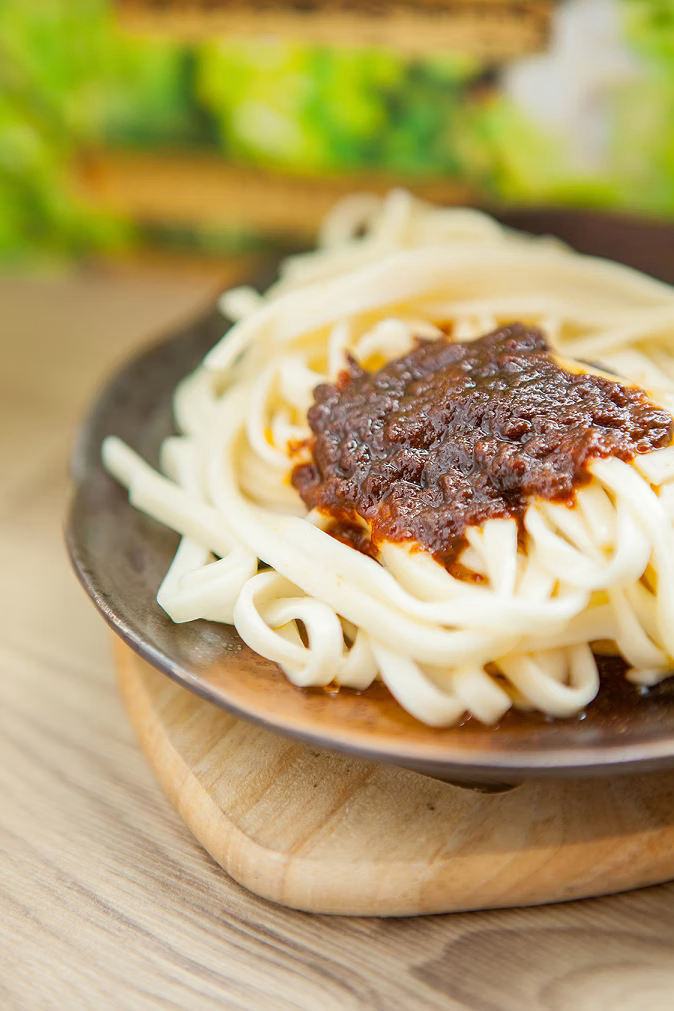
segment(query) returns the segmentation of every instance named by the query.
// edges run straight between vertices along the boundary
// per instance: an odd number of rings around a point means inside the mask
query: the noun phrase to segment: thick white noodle
[[[306,510],[288,478],[310,433],[306,416],[316,384],[335,380],[350,354],[371,369],[407,352],[418,338],[437,339],[449,325],[453,339],[472,340],[494,327],[518,319],[541,326],[562,359],[586,359],[648,389],[654,400],[671,410],[674,404],[674,289],[628,268],[576,254],[558,242],[509,231],[483,213],[468,209],[437,209],[397,190],[384,199],[358,193],[338,206],[325,221],[318,250],[285,261],[279,282],[262,295],[247,287],[224,294],[219,307],[235,321],[228,335],[176,389],[174,407],[180,436],[165,440],[159,475],[117,438],[104,441],[104,464],[129,490],[132,504],[182,534],[180,546],[158,593],[159,603],[177,623],[201,617],[234,624],[244,641],[302,687],[337,685],[363,690],[380,677],[405,709],[430,726],[448,726],[470,714],[485,723],[496,723],[513,704],[562,717],[581,711],[599,690],[598,669],[590,646],[620,653],[628,663],[630,681],[650,686],[670,674],[674,652],[674,446],[636,457],[630,465],[614,458],[593,461],[590,482],[578,491],[574,507],[537,500],[528,505],[523,538],[512,520],[492,520],[468,531],[468,545],[460,559],[468,578],[454,577],[428,554],[407,544],[383,543],[377,562],[330,537],[331,518]]]

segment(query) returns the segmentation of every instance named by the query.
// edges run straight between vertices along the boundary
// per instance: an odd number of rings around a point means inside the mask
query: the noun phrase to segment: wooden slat
[[[388,46],[410,55],[422,55],[430,51],[453,50],[496,62],[544,48],[555,0],[534,0],[528,3],[514,0],[423,0],[419,2],[386,2],[382,0],[311,0],[301,3],[268,2],[255,0],[117,0],[117,8],[122,24],[130,31],[193,39],[220,34],[237,37],[275,36],[331,45]]]
[[[98,206],[142,222],[178,224],[218,228],[243,227],[274,233],[312,235],[321,219],[339,197],[355,191],[383,193],[401,181],[381,175],[354,175],[334,177],[308,177],[281,175],[231,165],[216,156],[198,156],[176,153],[163,155],[120,152],[94,154],[75,166],[77,183],[83,195]],[[470,202],[476,198],[465,185],[452,181],[415,182],[411,188],[421,196],[446,204]]]
[[[116,653],[123,699],[145,754],[167,795],[198,839],[224,869],[252,891],[277,903],[312,912],[365,916],[402,916],[537,904],[616,892],[670,879],[674,873],[674,821],[671,804],[674,772],[599,780],[527,782],[499,796],[462,789],[403,769],[367,762],[310,746],[237,719],[164,677],[118,640]]]

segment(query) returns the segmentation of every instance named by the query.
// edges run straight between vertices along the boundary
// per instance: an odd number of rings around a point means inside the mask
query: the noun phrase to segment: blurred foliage
[[[552,133],[543,131],[502,95],[496,93],[484,106],[475,130],[480,139],[466,156],[473,169],[473,180],[479,190],[494,197],[499,201],[515,203],[566,205],[578,207],[609,208],[620,204],[620,191],[611,173],[603,172],[595,174],[579,171],[571,167],[562,141]]]
[[[670,0],[623,0],[629,40],[647,60],[667,65],[674,76],[674,3]]]
[[[469,118],[465,90],[481,69],[471,59],[447,56],[407,63],[390,52],[359,50],[348,51],[279,43],[208,43],[193,47],[162,39],[136,38],[117,31],[106,0],[0,0],[0,259],[20,259],[27,255],[84,255],[125,245],[140,234],[130,226],[94,212],[79,201],[68,172],[74,158],[91,146],[107,144],[147,148],[217,147],[231,158],[250,163],[305,172],[347,169],[382,168],[405,175],[465,175],[457,136]]]
[[[194,54],[164,41],[128,38],[116,32],[105,0],[0,0],[0,260],[20,260],[27,256],[89,255],[98,251],[119,249],[134,239],[132,226],[97,212],[79,200],[68,171],[76,154],[102,142],[148,145],[167,144],[182,146],[215,140],[215,129],[207,112],[197,108],[193,98]]]
[[[622,25],[626,60],[622,75],[605,82],[600,126],[605,138],[601,160],[592,168],[576,166],[564,138],[532,121],[501,91],[495,90],[471,122],[471,128],[458,136],[458,148],[478,190],[505,201],[620,209],[659,215],[674,215],[674,0],[615,0]],[[578,73],[592,75],[592,68],[578,66]],[[632,73],[625,69],[631,60]]]
[[[96,4],[63,0],[46,4],[36,0],[6,2],[0,4],[0,259],[18,259],[38,251],[49,254],[68,253],[82,254],[123,241],[123,229],[81,207],[71,192],[66,164],[76,145],[91,138],[100,109],[100,85],[91,68],[98,66],[107,48],[102,37],[103,22]]]
[[[171,149],[210,146],[241,162],[310,173],[380,169],[405,177],[438,176],[469,181],[489,199],[543,201],[632,208],[674,214],[674,0],[620,0],[627,41],[641,69],[635,80],[616,90],[610,109],[610,140],[604,165],[593,174],[572,169],[562,139],[531,122],[498,88],[498,75],[471,58],[451,54],[410,61],[384,51],[330,49],[290,43],[212,41],[189,46],[171,40],[132,37],[117,31],[106,0],[0,0],[0,260],[19,260],[32,254],[84,256],[133,243],[147,232],[97,213],[79,201],[68,170],[77,154],[102,144]],[[238,239],[209,236],[203,246],[214,251]],[[158,241],[172,245],[172,231],[158,231]]]
[[[674,0],[624,0],[626,32],[632,48],[641,61],[642,75],[638,84],[626,90],[617,104],[617,115],[613,126],[616,154],[616,173],[622,182],[620,200],[629,206],[652,212],[674,214]]]
[[[264,253],[270,256],[280,256],[288,253],[288,242],[282,238],[260,234],[256,232],[201,225],[198,229],[184,225],[177,225],[169,223],[149,222],[138,226],[137,232],[138,237],[145,247],[152,249],[160,249],[164,252],[209,257],[224,257],[236,254]],[[303,249],[303,245],[298,245],[297,252]]]
[[[218,41],[208,44],[200,51],[197,86],[199,97],[217,118],[223,145],[231,155],[262,165],[310,172],[380,168],[409,175],[455,175],[462,170],[454,135],[457,125],[465,120],[466,85],[479,74],[479,66],[471,59],[449,56],[407,63],[394,54],[376,50],[338,50],[265,41],[244,44]]]

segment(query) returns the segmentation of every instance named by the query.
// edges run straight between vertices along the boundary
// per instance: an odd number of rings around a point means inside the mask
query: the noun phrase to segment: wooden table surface
[[[394,920],[329,918],[288,911],[259,900],[228,879],[199,847],[161,793],[136,744],[117,695],[107,632],[70,572],[61,542],[61,526],[68,492],[67,457],[73,430],[97,383],[136,346],[197,309],[213,290],[213,278],[91,274],[37,279],[0,278],[0,846],[0,1008],[4,1011],[104,1009],[241,1009],[245,1011],[323,1011],[437,1009],[487,1011],[662,1011],[674,1007],[674,883],[612,897],[549,907]]]

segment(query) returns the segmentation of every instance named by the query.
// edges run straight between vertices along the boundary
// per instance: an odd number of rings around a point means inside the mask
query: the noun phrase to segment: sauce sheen
[[[575,489],[590,479],[586,467],[593,458],[615,456],[625,461],[671,443],[672,415],[651,402],[641,389],[593,375],[568,371],[554,361],[542,332],[516,322],[471,342],[420,341],[414,350],[374,372],[365,372],[353,358],[336,383],[317,386],[309,413],[311,462],[296,465],[291,480],[307,506],[333,516],[338,522],[340,539],[372,554],[381,541],[414,541],[449,567],[465,545],[465,529],[498,517],[514,517],[520,525],[529,500],[535,496],[572,503]],[[366,545],[358,521],[359,516],[371,526],[371,544]]]

